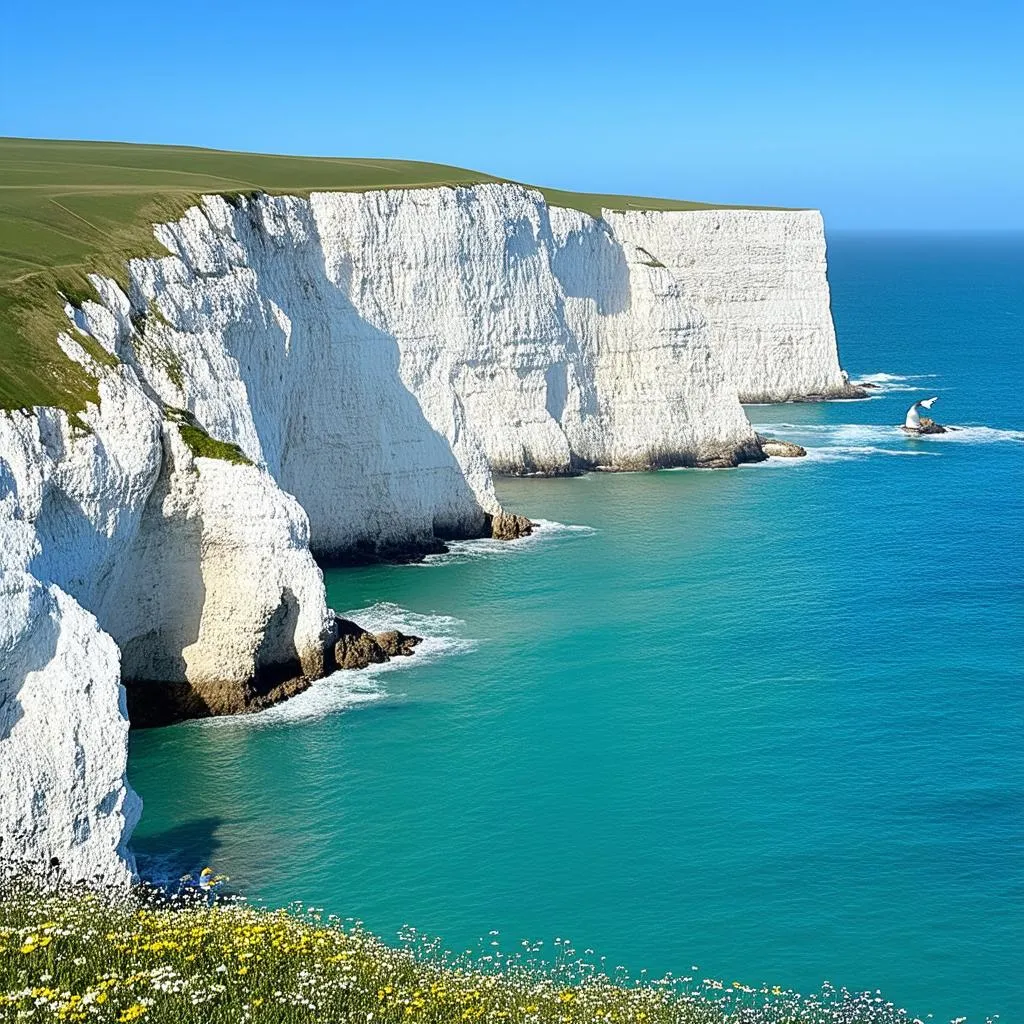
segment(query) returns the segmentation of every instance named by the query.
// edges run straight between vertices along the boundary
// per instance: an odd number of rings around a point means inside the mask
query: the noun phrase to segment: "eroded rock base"
[[[125,681],[128,715],[132,728],[151,728],[165,726],[188,720],[217,716],[246,714],[261,711],[308,689],[313,680],[303,674],[274,683],[220,681],[206,685],[181,682]]]
[[[929,417],[921,417],[919,427],[915,428],[904,426],[902,428],[905,432],[913,436],[918,435],[926,435],[943,434],[948,432],[949,428],[937,423]]]
[[[260,678],[243,683],[224,681],[202,683],[125,680],[129,720],[133,728],[154,728],[193,719],[258,712],[290,698],[308,689],[316,679],[338,670],[359,669],[386,662],[395,657],[411,656],[422,638],[393,630],[373,634],[351,620],[336,618],[320,663],[312,674],[304,673],[299,663],[271,667],[263,672]]]
[[[337,622],[338,638],[334,646],[334,658],[337,669],[343,670],[365,668],[372,664],[385,663],[393,658],[413,655],[415,646],[422,642],[422,638],[393,630],[374,635],[353,621],[339,618]]]
[[[486,514],[485,527],[493,539],[504,540],[515,540],[530,535],[533,531],[535,524],[526,517],[521,515],[502,511],[496,515]]]
[[[803,457],[807,455],[807,450],[802,446],[795,443],[773,438],[758,436],[762,450],[766,456],[787,458],[796,457]]]

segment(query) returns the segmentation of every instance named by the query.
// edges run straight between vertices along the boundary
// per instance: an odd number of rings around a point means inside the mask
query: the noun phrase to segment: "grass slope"
[[[460,1024],[465,1021],[486,1024],[907,1024],[908,1015],[871,993],[854,994],[828,987],[810,997],[773,987],[684,978],[634,982],[619,968],[613,974],[579,957],[566,940],[556,940],[556,963],[539,961],[529,950],[507,956],[495,941],[457,959],[408,929],[404,948],[394,949],[349,923],[311,913],[260,910],[238,902],[209,906],[202,899],[162,898],[156,893],[104,897],[78,887],[47,894],[16,882],[0,885],[0,1021],[174,1024]]]
[[[258,191],[301,195],[316,191],[467,185],[504,180],[479,172],[440,164],[394,160],[288,157],[169,146],[0,138],[0,409],[52,404],[76,413],[96,397],[94,379],[60,352],[55,335],[67,326],[56,292],[60,291],[76,304],[93,293],[85,275],[97,271],[124,281],[126,259],[161,252],[152,235],[152,224],[178,217],[203,194]],[[601,208],[676,210],[709,208],[708,204],[671,200],[567,192],[541,188],[549,202],[599,215]]]

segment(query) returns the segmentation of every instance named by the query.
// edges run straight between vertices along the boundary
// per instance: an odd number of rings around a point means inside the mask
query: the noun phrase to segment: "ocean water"
[[[462,950],[497,928],[505,944],[568,937],[616,965],[791,986],[809,992],[823,982],[875,990],[919,1016],[1024,1019],[1024,237],[831,237],[830,276],[843,365],[882,384],[871,401],[750,408],[754,423],[809,447],[809,456],[726,471],[686,471],[501,482],[505,505],[545,521],[535,537],[516,545],[464,544],[426,564],[328,572],[329,601],[367,624],[400,622],[429,638],[415,658],[335,678],[263,716],[191,724],[133,735],[130,773],[146,804],[135,845],[148,872],[172,876],[211,862],[248,894],[278,905],[299,899],[361,920],[389,940],[407,922]],[[911,401],[934,395],[937,420],[964,428],[941,438],[908,439],[895,428]]]

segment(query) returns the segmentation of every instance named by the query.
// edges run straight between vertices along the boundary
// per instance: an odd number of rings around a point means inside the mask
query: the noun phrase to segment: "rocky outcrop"
[[[486,528],[490,536],[494,539],[510,541],[519,539],[532,534],[535,524],[526,517],[515,513],[502,512],[495,515],[488,515],[486,521]]]
[[[744,463],[754,463],[762,461],[766,458],[756,434],[752,440],[740,447],[722,446],[717,451],[713,449],[701,459],[692,463],[684,463],[695,468],[708,469],[733,468]]]
[[[405,634],[395,630],[389,630],[375,635],[376,642],[389,658],[413,656],[415,647],[422,643],[423,638],[418,636]]]
[[[770,457],[781,457],[785,458],[806,456],[807,452],[805,448],[795,443],[777,439],[764,437],[759,435],[759,441],[764,455]]]
[[[121,648],[123,678],[134,683],[187,683],[197,695],[226,694],[217,705],[243,711],[231,694],[252,684],[260,692],[284,679],[322,675],[330,626],[321,573],[308,550],[308,524],[297,502],[278,487],[264,469],[213,459],[196,458],[181,440],[176,425],[167,422],[162,435],[164,454],[160,473],[145,506],[136,533],[125,549],[115,592],[104,603],[104,624]]]
[[[382,664],[394,657],[411,656],[416,645],[422,642],[422,637],[407,635],[395,630],[374,635],[350,620],[339,618],[336,620],[337,640],[334,649],[334,658],[337,668],[343,670],[365,668],[372,664]]]
[[[910,434],[915,435],[944,434],[948,432],[949,428],[937,423],[932,419],[928,417],[919,417],[919,426],[915,427],[902,426],[903,430]]]

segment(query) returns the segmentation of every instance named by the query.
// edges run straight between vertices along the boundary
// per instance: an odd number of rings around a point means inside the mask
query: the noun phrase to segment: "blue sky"
[[[568,189],[653,194],[717,201],[821,207],[832,228],[1024,228],[1024,2],[933,3],[821,0],[774,4],[709,0],[701,4],[646,2],[410,3],[398,0],[373,5],[300,0],[240,3],[39,3],[11,0],[0,37],[0,134],[174,143],[271,152],[430,159]]]

